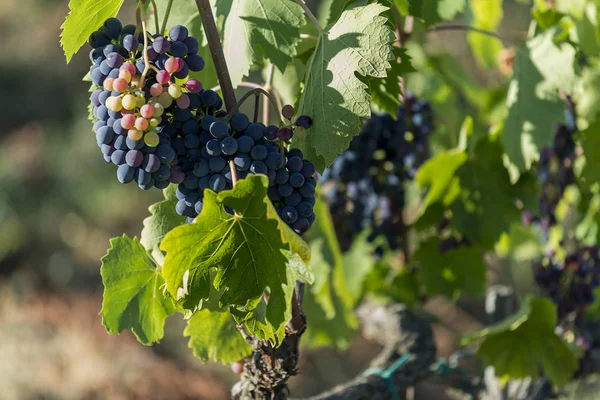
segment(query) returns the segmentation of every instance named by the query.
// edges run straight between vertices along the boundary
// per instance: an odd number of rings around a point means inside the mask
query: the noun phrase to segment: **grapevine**
[[[593,333],[600,307],[600,224],[599,119],[593,87],[597,82],[598,45],[593,3],[534,2],[531,23],[523,38],[506,38],[500,27],[506,3],[451,0],[415,1],[323,2],[316,13],[314,2],[301,0],[211,1],[205,0],[136,0],[134,24],[117,18],[123,0],[73,1],[60,38],[68,62],[85,43],[89,57],[89,119],[101,155],[126,190],[161,191],[165,199],[150,206],[140,237],[113,237],[100,269],[103,285],[102,323],[109,333],[131,332],[147,346],[163,340],[167,317],[178,313],[186,322],[184,333],[194,354],[202,360],[230,364],[240,380],[232,389],[233,399],[285,399],[290,395],[289,380],[302,372],[300,353],[310,347],[350,348],[358,330],[385,347],[361,375],[315,398],[400,398],[435,374],[447,386],[479,399],[495,391],[494,384],[520,385],[527,378],[526,399],[558,395],[569,383],[594,373],[598,339]],[[478,316],[466,332],[457,330],[455,351],[447,358],[438,358],[435,324],[448,324],[448,314],[465,315],[462,299],[485,299],[489,322]],[[478,70],[472,75],[430,43],[454,32],[464,36]],[[426,318],[415,309],[422,306],[437,318]]]

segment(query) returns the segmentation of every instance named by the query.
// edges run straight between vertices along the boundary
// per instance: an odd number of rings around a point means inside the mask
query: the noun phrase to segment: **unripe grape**
[[[170,107],[173,101],[173,99],[169,93],[167,92],[163,92],[158,98],[158,102],[165,108],[166,108]]]
[[[135,140],[135,141],[139,140],[143,137],[143,133],[140,131],[134,129],[130,129],[128,132],[128,136],[131,140]]]
[[[119,77],[120,79],[124,79],[127,83],[131,82],[132,76],[132,75],[128,69],[121,69],[119,72]]]
[[[137,118],[135,124],[135,128],[140,131],[144,131],[148,129],[148,120],[142,117],[138,117],[140,118]]]
[[[136,118],[133,114],[126,114],[122,116],[121,122],[121,126],[125,129],[129,130],[133,128],[135,126],[135,122]]]
[[[157,73],[156,78],[158,83],[163,84],[167,84],[170,80],[170,73],[165,70],[161,70]]]
[[[182,94],[176,101],[177,106],[182,109],[186,109],[189,108],[190,104],[190,100],[188,96],[186,94]]]
[[[164,92],[164,89],[161,83],[156,83],[151,86],[150,91],[152,97],[157,97]]]
[[[160,139],[157,133],[155,132],[148,132],[144,137],[144,141],[148,146],[153,147],[155,147],[159,145]]]
[[[103,86],[105,90],[109,91],[113,91],[113,85],[114,79],[112,78],[106,78],[103,83]]]
[[[132,110],[135,108],[136,104],[136,99],[134,95],[128,94],[123,97],[122,102],[123,108],[127,110]]]
[[[165,70],[170,73],[175,73],[179,71],[180,69],[180,65],[178,59],[179,58],[169,58],[165,63]]]
[[[150,127],[154,128],[157,127],[160,122],[159,119],[155,118],[151,118],[149,121],[149,123]]]
[[[146,104],[146,100],[144,95],[140,93],[136,95],[136,106],[137,108],[141,108],[142,106]]]
[[[123,78],[118,78],[114,80],[113,85],[113,90],[121,93],[126,91],[129,85],[127,81]],[[129,72],[127,71],[122,71],[122,73],[129,74]]]
[[[164,111],[164,106],[161,104],[157,102],[158,103],[152,104],[153,110],[153,117],[157,118],[163,115]]]
[[[154,114],[154,108],[152,105],[146,104],[142,106],[140,110],[140,115],[145,118],[148,119],[148,118],[152,118]]]
[[[168,92],[171,97],[175,99],[177,99],[181,97],[182,95],[182,91],[180,86],[176,84],[171,84],[168,89]]]
[[[111,110],[116,112],[121,111],[123,107],[121,98],[117,96],[113,96],[115,97],[109,97],[106,102],[106,106]]]
[[[187,90],[191,93],[197,93],[201,92],[203,87],[202,86],[201,82],[195,79],[191,79],[186,82],[185,86]]]

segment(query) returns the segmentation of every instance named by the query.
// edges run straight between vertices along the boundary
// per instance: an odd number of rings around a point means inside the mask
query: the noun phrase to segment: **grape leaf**
[[[579,365],[577,355],[569,347],[555,332],[555,328],[557,320],[555,307],[550,299],[538,297],[527,297],[523,302],[519,311],[514,315],[499,323],[472,334],[464,339],[465,344],[477,339],[483,339],[478,351],[487,365],[493,366],[497,376],[507,376],[513,378],[539,377],[541,371],[555,386],[561,386],[573,376]]]
[[[189,343],[189,347],[193,349],[194,355],[198,357],[205,362],[212,360],[221,362],[225,364],[235,362],[240,360],[252,353],[252,348],[246,342],[238,330],[236,323],[228,310],[214,310],[204,309],[195,312],[188,321],[187,326],[184,331],[184,336],[190,337]]]
[[[420,284],[418,277],[417,270],[409,268],[406,266],[396,270],[390,266],[386,259],[375,263],[374,268],[365,280],[365,291],[371,296],[375,297],[377,300],[394,303],[401,303],[412,306],[418,303],[420,299]]]
[[[411,0],[409,3],[409,10],[410,14],[423,20],[426,25],[430,25],[447,20],[453,19],[457,13],[463,10],[465,6],[465,0]]]
[[[298,254],[304,262],[309,262],[309,250],[303,240],[292,232],[279,227],[283,225],[266,195],[269,180],[263,175],[254,175],[238,182],[233,190],[221,192],[218,196],[210,190],[206,190],[203,211],[194,223],[176,228],[165,237],[160,249],[167,251],[164,267],[164,274],[168,290],[177,298],[187,295],[193,298],[193,304],[208,297],[210,288],[205,283],[212,269],[217,271],[213,284],[217,290],[224,290],[220,305],[252,310],[268,288],[270,292],[265,319],[276,328],[283,324],[287,308],[285,289],[296,285],[288,280],[286,249]],[[229,206],[237,213],[229,216],[223,206]]]
[[[520,212],[515,203],[515,199],[519,197],[516,188],[511,185],[509,175],[502,162],[502,149],[498,141],[490,136],[486,136],[479,140],[471,157],[457,170],[455,176],[459,181],[460,193],[451,207],[453,215],[452,224],[460,233],[466,235],[472,243],[480,245],[487,249],[491,249],[499,238],[502,233],[510,230],[511,223],[516,220],[520,221]]]
[[[70,11],[61,27],[62,31],[60,36],[61,38],[60,42],[66,57],[67,63],[69,63],[73,56],[88,40],[91,34],[102,26],[107,19],[117,15],[125,0],[105,0],[101,1],[95,0],[70,0],[69,5]]]
[[[582,172],[582,177],[586,180],[588,185],[591,185],[596,182],[600,182],[600,119],[596,119],[596,121],[585,130],[582,135],[584,139],[583,145],[585,150],[586,163]]]
[[[390,60],[395,58],[391,45],[394,35],[387,23],[387,18],[380,15],[387,9],[379,4],[360,5],[354,4],[343,11],[336,23],[329,26],[324,32],[320,33],[316,48],[308,63],[304,84],[304,91],[301,96],[299,106],[299,114],[305,114],[313,117],[313,127],[304,135],[296,139],[294,146],[301,149],[320,171],[332,163],[338,154],[347,149],[352,138],[361,131],[361,118],[371,117],[370,96],[367,90],[368,86],[356,76],[383,78],[387,76],[386,70],[391,67]]]
[[[342,262],[346,286],[349,294],[355,306],[362,297],[364,290],[364,285],[366,277],[371,273],[375,265],[373,254],[379,243],[378,241],[368,242],[369,231],[363,231],[354,238],[351,247],[343,255]]]
[[[422,187],[429,187],[428,193],[423,205],[424,209],[435,203],[440,202],[446,205],[451,204],[459,193],[451,188],[457,188],[459,183],[455,173],[467,160],[467,154],[461,150],[451,150],[439,154],[429,160],[419,168],[416,177],[418,184]]]
[[[401,87],[399,79],[407,74],[415,71],[410,61],[410,56],[406,53],[406,49],[393,47],[393,51],[396,56],[396,61],[392,61],[392,66],[388,73],[386,78],[382,79],[371,78],[369,81],[370,90],[373,104],[380,108],[381,111],[387,112],[394,116],[396,115],[398,106],[400,105]]]
[[[463,292],[472,295],[481,295],[485,287],[485,276],[486,266],[483,259],[484,251],[478,247],[462,247],[443,253],[439,251],[441,240],[435,236],[421,243],[413,256],[414,261],[419,265],[417,272],[418,278],[426,293],[432,295],[442,294],[450,298],[456,298]]]
[[[311,346],[316,347],[333,345],[339,348],[346,348],[358,327],[358,322],[352,310],[358,296],[350,291],[346,277],[344,258],[341,252],[327,204],[319,196],[315,205],[316,221],[307,235],[310,242],[312,256],[310,264],[314,273],[314,284],[306,291],[303,308],[306,314],[310,316],[310,323],[302,341]],[[362,281],[354,285],[362,289]]]
[[[491,32],[495,32],[503,18],[503,0],[469,0],[470,9],[473,16],[472,26],[476,28]],[[475,32],[468,32],[467,39],[475,57],[480,64],[487,68],[492,68],[497,64],[499,53],[504,47],[501,41],[496,38],[485,35]]]
[[[101,313],[103,325],[109,333],[119,333],[125,329],[131,330],[140,342],[147,345],[157,342],[164,336],[164,323],[167,317],[175,311],[172,300],[164,295],[162,288],[164,280],[137,238],[132,239],[125,235],[111,239],[111,247],[106,255],[102,259],[101,273],[105,289]]]
[[[263,60],[270,60],[282,73],[296,54],[296,48],[300,40],[300,28],[305,22],[305,17],[302,9],[294,0],[257,0],[253,1],[239,0],[216,0],[216,15],[224,17],[223,34],[223,47],[233,85],[235,86],[242,81],[243,77],[248,75],[251,66],[256,62]]]
[[[154,260],[161,266],[164,261],[164,254],[160,249],[160,245],[166,234],[176,227],[185,223],[185,218],[177,214],[176,207],[177,200],[167,199],[150,206],[149,209],[151,216],[144,219],[143,223],[144,227],[141,233],[140,243],[151,253]]]
[[[335,22],[339,17],[343,11],[347,3],[348,3],[352,0],[322,0],[320,3],[317,16],[321,26],[326,26]]]
[[[539,157],[539,150],[543,147],[551,144],[554,124],[564,122],[563,110],[564,106],[557,93],[561,89],[568,93],[572,92],[576,81],[575,50],[570,44],[553,42],[556,30],[550,29],[531,39],[518,50],[515,62],[515,73],[510,85],[507,100],[508,113],[502,134],[502,141],[509,160],[519,172],[528,170]]]

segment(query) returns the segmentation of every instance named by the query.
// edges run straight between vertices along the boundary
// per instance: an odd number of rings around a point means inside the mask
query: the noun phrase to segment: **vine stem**
[[[209,0],[196,0],[196,4],[201,18],[203,27],[207,40],[223,96],[224,103],[227,111],[231,114],[233,110],[239,108],[236,99],[235,94],[221,43],[218,30],[214,18]],[[237,170],[232,159],[229,163],[232,178],[232,186],[235,187],[237,183]]]
[[[514,44],[509,40],[504,38],[497,33],[465,25],[455,24],[447,24],[443,25],[439,25],[431,27],[425,31],[420,34],[433,32],[448,31],[456,30],[461,31],[469,31],[474,32],[495,38],[506,44]]]
[[[236,106],[236,98],[220,39],[218,31],[209,0],[196,0],[196,4],[199,11],[203,26],[215,67],[215,70],[220,84],[224,102],[228,113]]]
[[[317,29],[321,34],[324,33],[323,29],[315,16],[311,11],[303,0],[295,0],[297,4],[301,5],[300,6],[311,21],[312,23]]]
[[[271,91],[272,80],[274,71],[274,64],[270,64],[267,71],[267,74],[263,88],[266,92],[270,93]],[[266,103],[263,107],[263,122],[265,125],[269,125],[270,115],[270,108]]]
[[[158,11],[157,6],[155,0],[151,0],[151,3],[153,8],[155,25],[156,33],[158,34],[162,33],[158,30],[160,29],[158,15]]]
[[[162,35],[165,31],[167,26],[168,20],[173,3],[173,0],[169,0],[165,13],[161,29],[158,33]]]
[[[227,115],[225,118],[228,120],[232,118],[232,117],[239,109],[249,97],[253,95],[257,96],[262,95],[268,98],[270,103],[272,107],[277,107],[277,104],[273,96],[261,87],[258,87],[253,89],[248,92],[241,98],[239,102],[235,103],[231,109],[229,110]]]
[[[146,27],[146,23],[143,17],[141,22],[143,31],[144,42],[143,57],[145,65],[144,70],[141,76],[139,86],[140,88],[144,88],[147,74],[151,68],[150,62],[148,56],[148,37]]]

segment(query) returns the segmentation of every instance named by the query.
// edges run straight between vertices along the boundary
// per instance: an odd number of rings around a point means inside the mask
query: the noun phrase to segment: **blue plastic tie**
[[[393,374],[403,365],[407,362],[411,355],[411,353],[406,353],[392,364],[389,368],[385,369],[379,368],[371,368],[366,370],[363,374],[365,376],[376,375],[382,378],[386,383],[388,389],[391,395],[393,400],[399,400],[399,396],[398,396],[394,382],[392,378]]]

